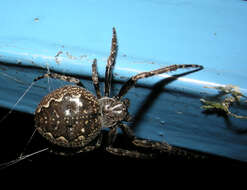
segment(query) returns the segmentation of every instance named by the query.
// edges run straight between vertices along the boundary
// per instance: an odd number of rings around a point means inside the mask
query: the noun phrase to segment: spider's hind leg
[[[113,142],[114,144],[117,134],[117,128],[116,126],[112,128],[111,128],[109,132],[108,131],[108,135],[106,151],[114,155],[120,156],[124,156],[132,158],[146,159],[150,159],[154,157],[154,155],[153,154],[149,154],[143,153],[137,151],[129,150],[126,149],[113,147]]]
[[[121,124],[120,126],[125,135],[129,137],[134,145],[138,147],[148,148],[159,151],[161,153],[167,153],[170,155],[180,156],[183,157],[197,159],[204,159],[208,157],[206,156],[179,148],[171,145],[166,142],[161,142],[144,139],[141,139],[134,136],[133,132],[127,125]]]
[[[107,152],[108,152],[114,155],[121,156],[125,156],[126,158],[126,156],[131,158],[144,159],[151,159],[155,156],[153,154],[149,154],[143,153],[136,151],[128,150],[120,148],[115,148],[111,146],[107,147],[106,148]]]
[[[74,77],[62,75],[57,73],[47,73],[34,79],[33,82],[35,82],[44,78],[50,78],[48,77],[61,80],[68,82],[75,83],[75,84],[84,88],[85,88],[83,84],[80,81],[80,80]]]
[[[129,138],[134,145],[138,147],[149,148],[163,152],[170,152],[172,150],[172,146],[165,142],[159,142],[143,139],[138,138],[134,135],[132,130],[127,125],[123,124],[121,124],[120,127],[125,135]]]

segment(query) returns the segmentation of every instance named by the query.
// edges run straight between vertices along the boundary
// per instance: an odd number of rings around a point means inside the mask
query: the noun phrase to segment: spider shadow
[[[151,91],[149,95],[145,98],[144,102],[141,106],[137,111],[133,117],[131,122],[130,126],[135,132],[135,129],[140,125],[138,124],[142,121],[143,117],[145,114],[151,107],[154,103],[155,101],[161,94],[165,90],[165,86],[176,80],[180,77],[185,76],[187,75],[198,71],[202,69],[197,69],[195,70],[186,72],[179,74],[173,75],[167,78],[163,79],[155,84],[151,89]]]
[[[212,110],[203,110],[202,113],[209,116],[210,115],[214,115],[218,117],[222,117],[223,118],[226,125],[228,129],[229,129],[235,133],[238,134],[246,134],[247,132],[247,128],[241,128],[234,124],[234,122],[232,122],[231,116],[230,116],[225,112],[221,110],[214,109]]]

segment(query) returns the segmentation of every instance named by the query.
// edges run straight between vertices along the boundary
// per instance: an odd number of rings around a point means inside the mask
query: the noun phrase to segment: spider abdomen
[[[91,93],[85,89],[81,87],[75,86],[65,86],[55,90],[43,98],[37,108],[35,112],[35,126],[41,135],[54,144],[64,147],[82,147],[86,145],[90,142],[100,133],[101,129],[100,111],[100,107],[96,97]]]

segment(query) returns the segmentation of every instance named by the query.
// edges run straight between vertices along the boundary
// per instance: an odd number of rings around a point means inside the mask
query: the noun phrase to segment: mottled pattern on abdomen
[[[42,135],[51,142],[57,145],[65,147],[82,147],[86,145],[94,139],[100,132],[101,128],[100,113],[100,109],[99,104],[96,97],[84,88],[76,86],[64,86],[64,87],[57,89],[46,96],[42,100],[38,106],[35,112],[35,126],[40,133]]]

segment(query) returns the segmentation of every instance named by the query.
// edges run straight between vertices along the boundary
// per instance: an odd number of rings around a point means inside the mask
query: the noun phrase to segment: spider
[[[105,81],[104,96],[101,95],[97,69],[97,60],[93,59],[92,70],[92,77],[93,85],[96,93],[96,97],[84,87],[80,80],[71,76],[67,76],[56,73],[47,73],[34,79],[34,82],[47,77],[58,79],[76,84],[74,85],[67,85],[57,89],[45,96],[38,105],[36,109],[34,118],[36,130],[46,139],[58,148],[62,149],[58,154],[68,154],[68,152],[76,153],[92,151],[102,145],[102,129],[108,128],[107,142],[104,146],[106,151],[115,155],[132,157],[137,158],[146,158],[151,157],[153,155],[120,148],[115,148],[113,145],[117,135],[117,128],[120,128],[134,146],[140,147],[149,148],[164,152],[174,151],[174,147],[165,142],[157,142],[136,137],[131,129],[128,125],[123,123],[132,120],[128,111],[131,102],[127,98],[123,98],[131,88],[135,86],[136,82],[141,79],[183,68],[196,68],[195,71],[203,69],[203,66],[190,64],[173,65],[147,72],[143,72],[131,77],[123,85],[117,95],[110,97],[110,93],[112,77],[112,71],[115,64],[118,46],[117,41],[116,29],[113,28],[111,51],[107,61],[105,73]],[[57,152],[51,149],[50,149],[51,152]]]

